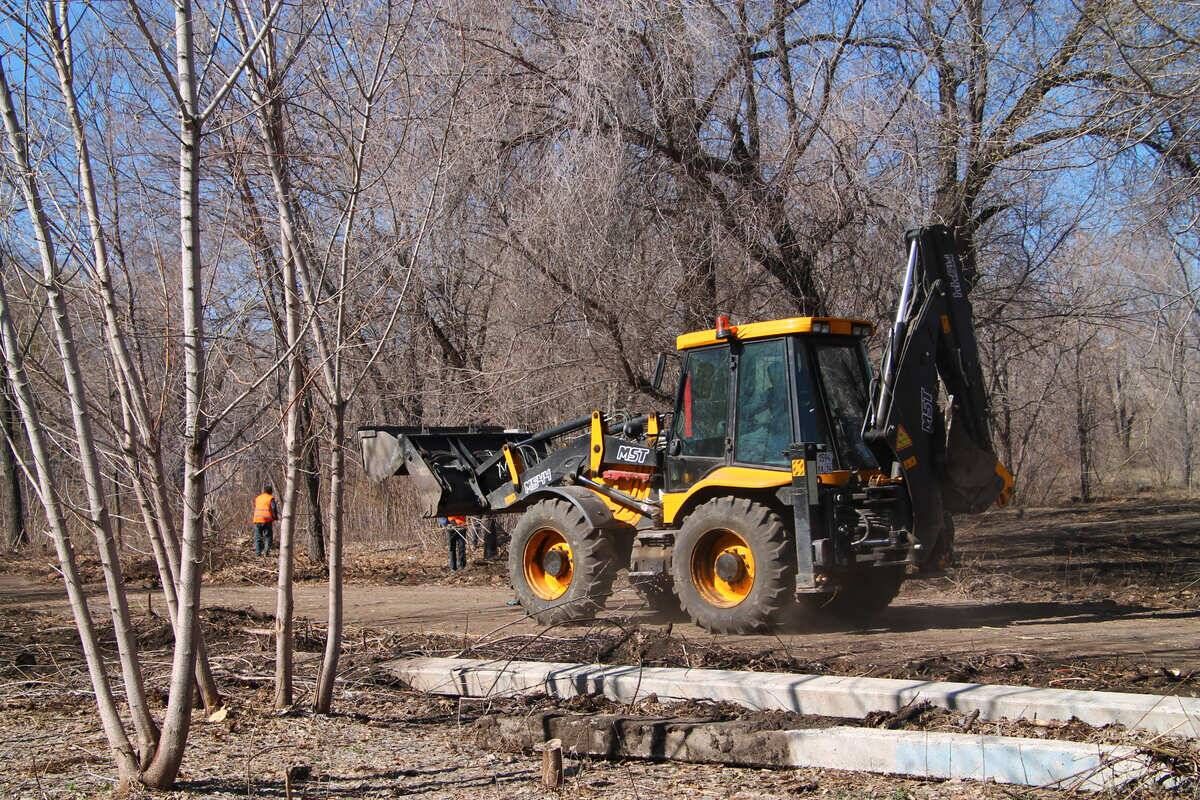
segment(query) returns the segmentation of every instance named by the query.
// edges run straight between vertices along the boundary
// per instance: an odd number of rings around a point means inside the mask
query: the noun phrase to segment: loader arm
[[[864,425],[864,441],[871,447],[882,466],[892,465],[892,476],[903,477],[912,502],[914,534],[927,551],[932,548],[946,522],[946,514],[982,512],[993,503],[1005,505],[1012,489],[1012,476],[993,451],[988,420],[987,397],[980,365],[973,309],[968,297],[974,276],[964,274],[952,233],[945,226],[931,226],[907,233],[908,257],[901,292],[880,375],[874,385],[870,410]],[[939,380],[948,395],[944,406],[939,401]]]

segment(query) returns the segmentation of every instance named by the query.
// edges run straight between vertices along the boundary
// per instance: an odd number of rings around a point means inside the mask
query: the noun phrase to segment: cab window
[[[796,342],[795,376],[797,405],[798,431],[797,443],[819,443],[824,441],[818,419],[818,403],[812,375],[808,367],[804,349],[800,343]]]
[[[792,442],[792,428],[789,397],[786,342],[781,339],[745,343],[738,364],[738,381],[735,460],[744,463],[785,466],[789,463],[785,451]]]
[[[724,456],[727,433],[729,382],[729,351],[726,346],[713,349],[690,351],[686,362],[679,402],[679,410],[674,419],[674,438],[680,442],[679,454],[684,456],[720,458]]]
[[[816,344],[814,348],[817,368],[821,377],[830,427],[842,469],[878,469],[877,461],[862,437],[862,430],[870,399],[870,391],[866,363],[859,344],[827,342]]]

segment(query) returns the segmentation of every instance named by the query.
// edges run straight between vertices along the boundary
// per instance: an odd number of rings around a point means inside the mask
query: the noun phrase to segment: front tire
[[[739,634],[763,631],[783,623],[794,605],[795,581],[794,554],[791,539],[779,515],[763,504],[743,498],[724,497],[704,503],[688,516],[676,538],[673,560],[675,592],[683,609],[697,625],[711,632]]]
[[[591,618],[602,609],[609,596],[617,566],[611,543],[602,531],[591,527],[580,510],[565,500],[544,500],[527,509],[512,532],[509,548],[509,578],[521,605],[539,624],[550,625]]]

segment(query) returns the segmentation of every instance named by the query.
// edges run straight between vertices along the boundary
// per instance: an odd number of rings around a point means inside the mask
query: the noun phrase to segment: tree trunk
[[[122,723],[106,673],[95,630],[76,565],[72,547],[52,475],[49,451],[42,437],[42,425],[21,359],[21,345],[12,322],[2,276],[0,276],[0,338],[3,342],[9,381],[20,412],[37,477],[39,494],[56,549],[71,609],[88,669],[104,733],[116,760],[119,784],[126,787],[138,777],[139,764]]]
[[[1189,395],[1185,370],[1184,359],[1186,355],[1181,349],[1177,359],[1178,363],[1172,381],[1175,395],[1179,406],[1180,420],[1182,465],[1183,469],[1182,480],[1182,487],[1188,490],[1192,489],[1194,474],[1194,438],[1189,403]]]
[[[29,535],[27,530],[22,478],[16,450],[18,439],[18,420],[5,365],[0,358],[0,429],[4,438],[0,445],[0,481],[5,497],[5,540],[11,548],[19,548],[29,543]]]
[[[342,439],[344,428],[344,406],[340,400],[331,403],[330,415],[331,429],[330,437],[329,538],[328,561],[328,625],[326,647],[317,682],[315,709],[318,713],[328,713],[332,705],[333,692],[340,654],[343,624],[343,569],[342,558],[343,550],[344,452]]]
[[[20,185],[37,243],[42,270],[43,284],[68,394],[79,462],[91,516],[90,522],[104,575],[127,701],[137,736],[142,762],[146,763],[157,744],[158,730],[149,713],[139,661],[137,638],[131,622],[121,565],[105,497],[104,482],[91,425],[91,417],[71,323],[63,293],[51,231],[26,148],[25,132],[21,129],[5,72],[0,67],[0,107],[13,159],[21,173]]]
[[[1006,464],[1010,470],[1016,470],[1016,456],[1014,444],[1013,419],[1013,413],[1011,397],[1011,381],[1008,363],[1004,363],[998,369],[998,379],[996,384],[998,388],[1000,412],[1000,418],[998,427],[1002,450]],[[993,394],[993,400],[997,399]]]
[[[178,618],[179,542],[173,525],[169,523],[171,511],[166,505],[162,482],[161,459],[151,457],[158,470],[147,476],[136,454],[125,391],[122,391],[124,433],[122,443],[122,456],[131,475],[135,495],[156,563],[172,630],[177,626]],[[194,678],[207,714],[211,714],[222,707],[223,702],[213,674],[204,641],[202,628],[197,625],[197,658]],[[147,489],[146,482],[152,483],[152,488]]]
[[[277,586],[275,692],[274,705],[281,710],[293,704],[293,543],[295,535],[299,475],[301,468],[301,420],[304,386],[299,342],[302,335],[300,313],[296,291],[295,264],[285,240],[283,244],[284,260],[284,303],[287,343],[291,351],[288,361],[287,408],[285,436],[286,468],[279,546],[279,568]]]
[[[341,637],[341,526],[342,472],[344,468],[341,445],[345,409],[340,387],[340,354],[336,349],[342,339],[336,338],[332,347],[322,326],[319,283],[308,261],[305,245],[299,233],[300,212],[292,197],[290,180],[286,164],[287,144],[278,125],[280,117],[272,112],[273,102],[266,98],[261,80],[269,84],[278,77],[271,72],[265,77],[251,83],[251,98],[257,107],[261,123],[261,139],[271,175],[281,236],[296,272],[297,280],[329,394],[330,414],[333,421],[331,460],[329,556],[330,612],[326,653],[318,678],[316,709],[324,714],[329,709]],[[344,278],[337,293],[339,334],[342,308],[345,301]],[[235,13],[234,18],[244,43],[248,43],[249,37],[240,15]],[[346,241],[343,237],[343,279],[346,265],[345,254]],[[353,201],[347,217],[353,220]]]
[[[183,757],[192,713],[193,678],[196,660],[200,590],[200,565],[203,553],[203,514],[206,497],[205,468],[208,433],[204,408],[205,351],[200,242],[199,174],[202,120],[198,113],[193,26],[193,9],[190,0],[175,0],[176,67],[180,100],[180,173],[179,196],[185,412],[184,425],[184,465],[182,546],[179,563],[178,616],[168,704],[158,750],[143,780],[154,788],[166,788],[174,784]]]
[[[314,416],[312,412],[310,395],[306,394],[302,404],[302,415],[304,435],[303,454],[303,471],[309,515],[308,542],[307,550],[310,558],[318,562],[325,562],[327,557],[324,518],[321,511],[321,487],[320,438],[314,427]]]
[[[1127,459],[1130,455],[1133,426],[1136,414],[1130,407],[1122,371],[1118,369],[1116,373],[1114,384],[1114,413],[1115,431],[1121,444],[1123,454]]]
[[[1086,381],[1083,371],[1083,350],[1080,344],[1075,351],[1076,422],[1079,450],[1079,497],[1081,502],[1088,503],[1092,501],[1092,486],[1091,482],[1092,470],[1090,405],[1086,393]]]
[[[73,83],[73,62],[70,35],[66,20],[58,15],[54,2],[46,5],[51,53],[75,143],[80,175],[80,188],[88,218],[96,276],[95,284],[101,296],[106,342],[116,368],[116,378],[121,395],[125,429],[131,431],[131,421],[139,435],[142,451],[150,462],[151,497],[155,506],[153,515],[147,514],[144,494],[138,499],[156,558],[173,628],[177,623],[176,589],[179,578],[179,545],[165,488],[166,481],[159,443],[153,429],[143,382],[120,324],[106,241],[85,127],[79,109]],[[210,713],[221,707],[221,701],[201,637],[196,676],[206,710]],[[137,452],[131,439],[125,451],[131,474],[145,475],[136,462]]]

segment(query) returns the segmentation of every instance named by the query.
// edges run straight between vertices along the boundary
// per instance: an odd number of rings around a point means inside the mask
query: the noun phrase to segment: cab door
[[[666,465],[666,491],[684,491],[717,467],[730,463],[730,420],[731,368],[729,347],[724,345],[687,351],[681,375]]]
[[[793,422],[790,359],[787,339],[778,338],[749,341],[740,346],[736,361],[736,384],[733,459],[735,463],[773,468],[790,469],[790,460],[785,452],[796,439]]]

